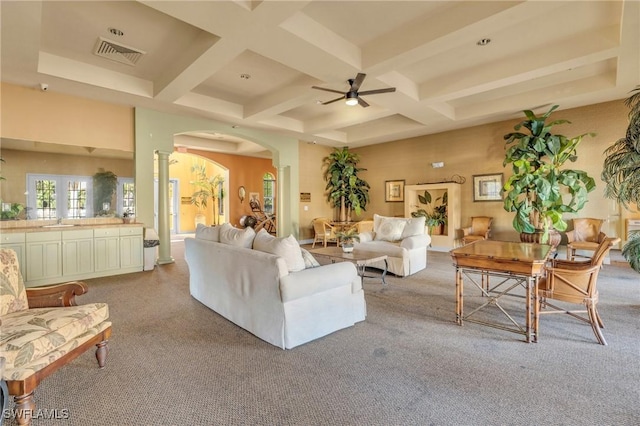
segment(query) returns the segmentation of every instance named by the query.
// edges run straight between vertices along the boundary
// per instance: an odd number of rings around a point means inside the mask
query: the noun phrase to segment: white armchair
[[[425,233],[425,217],[409,218],[400,218],[380,216],[375,213],[373,223],[373,231],[359,233],[360,242],[356,244],[356,248],[387,255],[388,271],[400,277],[411,275],[427,267],[427,248],[431,242],[431,237]],[[384,262],[379,262],[370,266],[384,270]]]

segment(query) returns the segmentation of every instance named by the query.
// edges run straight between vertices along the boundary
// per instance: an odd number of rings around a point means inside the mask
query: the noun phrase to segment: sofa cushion
[[[404,239],[408,237],[425,234],[425,224],[426,218],[423,216],[407,219],[405,226],[402,233],[401,239]]]
[[[0,351],[6,359],[6,369],[18,368],[29,364],[38,359],[47,357],[48,354],[61,348],[71,341],[83,335],[109,318],[108,304],[104,303],[94,303],[79,306],[47,308],[34,308],[5,315],[2,318],[3,333],[0,338]]]
[[[6,368],[3,373],[2,378],[6,380],[24,380],[32,376],[37,372],[42,370],[49,365],[52,364],[58,360],[104,331],[112,325],[110,321],[104,321],[90,328],[83,333],[55,350],[47,353],[46,357],[39,358],[29,363],[13,368]]]
[[[261,229],[256,235],[253,241],[253,249],[264,252],[273,254],[283,258],[285,261],[289,272],[295,272],[305,269],[305,264],[298,241],[291,235],[287,237],[282,237],[278,238],[268,233],[265,229]]]
[[[374,229],[375,235],[374,239],[378,241],[388,241],[392,242],[400,240],[407,221],[407,219],[403,218],[384,217],[382,216],[374,215]]]
[[[220,242],[220,226],[207,226],[201,223],[200,222],[197,226],[195,234],[195,238],[199,238],[202,239],[216,242]]]
[[[248,227],[243,229],[236,228],[228,223],[226,223],[220,226],[220,242],[222,243],[239,247],[251,248],[256,234],[253,228]]]
[[[10,313],[28,309],[28,302],[25,287],[20,272],[16,252],[10,249],[0,249],[0,266],[2,269],[0,272],[0,316]]]

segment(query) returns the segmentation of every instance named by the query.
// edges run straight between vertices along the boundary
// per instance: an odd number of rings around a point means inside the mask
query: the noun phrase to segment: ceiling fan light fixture
[[[345,98],[346,100],[345,101],[346,105],[353,106],[358,105],[358,97],[357,93],[351,92],[350,92],[346,94]]]

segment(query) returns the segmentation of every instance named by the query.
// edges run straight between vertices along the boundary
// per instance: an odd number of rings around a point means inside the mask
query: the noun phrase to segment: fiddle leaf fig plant
[[[503,186],[505,211],[516,212],[513,222],[514,229],[521,233],[543,232],[542,242],[547,242],[550,229],[565,231],[568,225],[563,218],[563,213],[575,213],[582,209],[588,200],[587,194],[595,189],[595,181],[585,171],[561,168],[568,161],[575,162],[577,158],[577,148],[585,136],[594,136],[594,133],[587,133],[572,137],[552,133],[552,127],[562,124],[570,124],[569,120],[559,120],[547,121],[553,111],[559,106],[555,105],[547,112],[539,116],[528,110],[523,111],[527,118],[513,127],[515,131],[505,135],[505,155],[503,166],[511,164],[513,173]]]

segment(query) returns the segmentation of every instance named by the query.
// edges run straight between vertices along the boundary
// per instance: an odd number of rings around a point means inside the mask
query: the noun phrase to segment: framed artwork
[[[385,181],[385,202],[404,202],[404,192],[405,180],[391,180],[389,181]]]
[[[502,201],[503,173],[497,173],[495,174],[473,175],[473,201]]]

